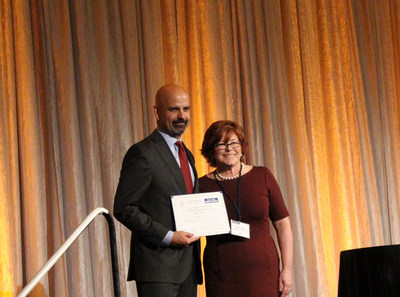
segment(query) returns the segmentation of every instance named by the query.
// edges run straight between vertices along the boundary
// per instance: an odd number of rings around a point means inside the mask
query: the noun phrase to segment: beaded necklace
[[[241,175],[242,175],[244,168],[244,163],[241,163],[241,165],[239,173],[235,175],[230,177],[226,177],[219,173],[217,169],[215,171],[216,175],[222,180],[232,180],[237,178]]]

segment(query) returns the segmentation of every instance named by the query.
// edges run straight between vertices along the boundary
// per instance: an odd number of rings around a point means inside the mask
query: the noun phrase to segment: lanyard
[[[222,185],[217,178],[215,171],[214,172],[214,177],[216,181],[217,184],[222,191],[225,196],[226,196],[233,206],[234,207],[238,217],[238,221],[241,221],[241,212],[240,208],[241,198],[241,171],[240,169],[239,175],[237,189],[238,203],[234,203],[234,202],[228,193],[227,193]]]

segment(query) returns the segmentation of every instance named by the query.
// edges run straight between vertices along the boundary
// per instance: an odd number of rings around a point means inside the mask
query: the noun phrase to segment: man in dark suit
[[[125,155],[122,166],[121,174],[114,202],[114,215],[123,224],[132,231],[130,261],[128,275],[128,281],[135,279],[139,297],[197,297],[197,284],[202,283],[202,276],[200,260],[200,247],[199,238],[188,232],[182,231],[175,231],[174,221],[170,196],[198,192],[198,179],[194,164],[194,157],[181,141],[181,137],[189,123],[190,117],[190,103],[188,93],[181,87],[173,84],[169,84],[159,89],[156,95],[154,111],[157,122],[157,129],[149,136],[132,146]]]

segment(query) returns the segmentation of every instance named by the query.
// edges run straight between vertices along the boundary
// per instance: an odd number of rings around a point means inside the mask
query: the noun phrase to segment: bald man
[[[190,102],[188,93],[181,87],[173,84],[169,84],[160,88],[156,95],[154,114],[157,121],[157,128],[151,135],[130,147],[123,160],[121,173],[114,201],[114,216],[132,232],[130,260],[128,275],[128,281],[135,280],[139,297],[197,297],[197,284],[202,283],[202,276],[200,258],[200,247],[199,238],[188,232],[175,230],[174,221],[170,197],[174,195],[186,194],[198,191],[198,179],[194,164],[193,156],[183,143],[181,138],[190,121]],[[181,159],[183,153],[186,159]]]

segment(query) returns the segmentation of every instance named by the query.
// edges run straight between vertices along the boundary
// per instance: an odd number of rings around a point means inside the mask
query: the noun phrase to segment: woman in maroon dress
[[[208,236],[204,254],[204,264],[206,291],[207,297],[271,297],[286,296],[290,293],[292,285],[292,266],[293,244],[292,235],[288,213],[276,180],[267,168],[247,165],[241,161],[245,152],[245,142],[242,128],[233,121],[219,121],[212,124],[206,132],[203,142],[201,152],[211,166],[216,167],[216,170],[200,178],[200,192],[223,191],[228,216],[231,222],[231,234]],[[279,269],[279,260],[277,250],[270,233],[269,223],[270,219],[277,234],[282,261],[282,270]]]

